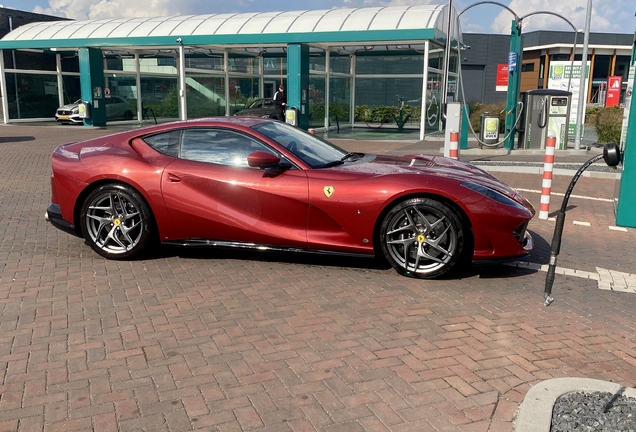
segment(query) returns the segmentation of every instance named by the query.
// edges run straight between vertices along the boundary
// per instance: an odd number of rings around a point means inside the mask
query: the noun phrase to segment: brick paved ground
[[[104,134],[102,130],[56,127],[3,126],[0,135],[0,431],[185,431],[189,430],[354,431],[511,431],[514,412],[530,387],[548,378],[571,376],[608,380],[629,386],[636,386],[636,295],[598,290],[596,281],[559,275],[554,286],[555,303],[547,309],[542,304],[545,273],[502,266],[472,270],[458,279],[423,281],[405,278],[370,261],[216,252],[186,253],[172,249],[160,250],[153,259],[130,262],[105,261],[80,241],[54,229],[42,218],[49,201],[50,153],[57,144]],[[613,224],[611,203],[571,199],[559,265],[593,271],[596,266],[633,273],[635,231],[613,232],[606,227]],[[538,246],[530,260],[546,263],[554,222],[534,220],[530,226]],[[613,195],[613,181],[582,178],[574,193],[608,198]],[[519,188],[540,189],[540,176],[497,173],[500,178]],[[556,178],[553,190],[564,192],[570,179]],[[587,227],[571,224],[574,219],[592,223]],[[539,195],[527,195],[538,206]]]

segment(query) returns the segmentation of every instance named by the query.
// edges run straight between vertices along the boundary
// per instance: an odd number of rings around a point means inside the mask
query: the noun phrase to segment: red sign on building
[[[605,105],[606,107],[613,106],[618,106],[620,101],[620,97],[622,84],[622,76],[612,76],[608,77],[608,81],[606,98]]]
[[[508,64],[498,64],[497,66],[496,89],[496,91],[507,91],[508,87],[509,73],[509,69]]]

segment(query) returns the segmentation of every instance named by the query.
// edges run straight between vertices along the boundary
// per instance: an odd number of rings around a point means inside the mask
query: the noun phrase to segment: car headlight
[[[523,205],[502,193],[486,186],[476,183],[467,181],[460,184],[461,185],[476,192],[489,198],[501,204],[510,206],[518,208],[518,209],[527,210]]]
[[[72,110],[72,114],[77,114],[79,113],[79,109],[78,108],[75,108]]]

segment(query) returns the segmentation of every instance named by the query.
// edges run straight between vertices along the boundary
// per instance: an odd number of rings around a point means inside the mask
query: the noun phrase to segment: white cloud
[[[397,6],[425,4],[447,4],[448,0],[293,0],[285,2],[281,0],[233,0],[229,2],[212,2],[200,0],[48,0],[48,7],[35,6],[34,12],[76,19],[93,19],[131,17],[139,17],[215,13],[272,11],[279,10],[350,8],[380,6]],[[635,24],[633,14],[634,9],[633,0],[595,0],[591,28],[593,32],[633,33]],[[549,11],[563,15],[579,29],[584,28],[587,0],[498,0],[507,4],[520,16],[539,11]],[[513,17],[509,11],[492,4],[477,5],[461,17],[463,31],[486,33],[491,32],[509,34]],[[542,14],[523,19],[524,32],[535,30],[554,30],[571,31],[571,27],[564,21],[552,15]],[[476,0],[455,0],[454,6],[459,12],[476,3]]]
[[[327,9],[333,7],[333,0],[298,0],[294,2],[286,3],[280,0],[234,0],[223,2],[218,1],[213,2],[198,0],[48,0],[48,7],[35,6],[33,12],[81,20],[90,19],[101,19],[129,17],[147,17],[177,15],[221,13],[242,13],[287,10],[295,10],[299,5],[307,7],[301,9],[313,9],[317,3],[327,4]],[[388,0],[351,0],[356,3],[361,3],[358,7],[367,2],[386,4]],[[338,2],[347,0],[335,0]]]
[[[269,1],[239,0],[234,0],[230,2],[211,5],[203,4],[200,0],[71,0],[49,0],[47,8],[36,6],[33,12],[75,19],[100,19],[130,17],[143,17],[214,13],[245,12],[288,10],[296,10],[298,6],[306,6],[300,9],[321,9],[396,6],[445,3],[446,0],[318,0],[309,1],[301,0],[286,4],[278,0]]]
[[[577,29],[584,29],[587,5],[587,0],[570,0],[566,1],[542,0],[512,0],[509,6],[518,16],[522,17],[530,13],[535,13],[541,11],[547,11],[561,15],[571,22]],[[627,0],[618,0],[598,2],[592,8],[591,31],[602,32],[628,33],[632,31],[625,28],[625,10],[629,10]],[[550,14],[539,14],[523,19],[523,31],[546,30],[572,31],[572,27],[565,20]],[[492,32],[509,34],[513,17],[509,12],[504,10],[497,15],[491,27]]]
[[[33,12],[58,16],[75,19],[98,19],[132,17],[146,17],[172,15],[180,14],[179,7],[176,2],[168,0],[145,0],[141,1],[127,0],[101,0],[97,2],[94,0],[49,0],[49,6],[46,8],[36,6]]]

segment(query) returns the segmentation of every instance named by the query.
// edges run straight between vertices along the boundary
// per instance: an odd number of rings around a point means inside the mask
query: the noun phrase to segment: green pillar
[[[618,201],[616,205],[616,224],[619,226],[636,227],[636,193],[633,192],[636,185],[636,127],[632,127],[636,124],[636,106],[633,105],[636,98],[632,95],[629,110],[628,125],[625,145],[623,151],[623,157],[621,166],[622,170],[617,191],[617,195]]]
[[[617,183],[615,194],[617,201],[615,205],[616,215],[616,226],[636,227],[636,195],[633,191],[636,186],[636,110],[635,101],[636,95],[632,94],[626,96],[626,105],[625,110],[627,114],[628,121],[627,126],[623,131],[625,135],[625,143],[621,142],[622,160],[618,168],[621,175]],[[634,79],[633,74],[635,70],[633,66],[636,59],[636,52],[633,48],[631,63],[630,74],[628,84],[628,88],[633,87]],[[636,32],[634,38],[634,47],[636,47]]]
[[[309,127],[309,97],[308,93],[309,85],[309,46],[306,44],[295,44],[287,44],[287,102],[288,108],[294,107],[298,109],[298,126],[306,131]]]
[[[519,94],[519,86],[520,80],[522,59],[521,34],[521,28],[517,26],[517,21],[513,19],[511,28],[510,55],[516,55],[516,66],[514,71],[509,70],[509,75],[507,97],[505,124],[505,136],[507,137],[504,143],[504,147],[508,149],[513,149],[516,131],[515,123],[517,115],[517,106]],[[510,60],[509,62],[509,68],[510,70]]]
[[[468,104],[464,104],[461,109],[462,113],[461,121],[460,136],[459,138],[460,142],[460,150],[464,150],[468,149],[468,135],[469,137],[468,131],[470,127],[469,123],[470,121],[468,114],[469,108]]]
[[[81,100],[90,104],[90,117],[84,119],[84,126],[106,126],[106,116],[104,92],[105,81],[104,80],[103,61],[102,50],[91,48],[79,48],[79,62],[81,89]]]

